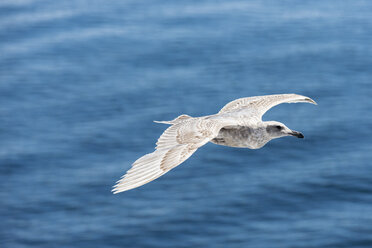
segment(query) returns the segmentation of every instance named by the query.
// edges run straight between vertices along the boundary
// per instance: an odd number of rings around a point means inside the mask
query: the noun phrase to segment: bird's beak
[[[294,136],[298,138],[304,138],[304,135],[300,132],[298,132],[293,130],[288,134]]]

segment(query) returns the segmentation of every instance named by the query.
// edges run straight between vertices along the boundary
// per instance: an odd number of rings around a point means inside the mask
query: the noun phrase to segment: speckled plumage
[[[117,183],[114,187],[113,193],[118,193],[138,187],[147,183],[161,176],[180,164],[190,157],[198,148],[209,142],[220,145],[236,147],[244,147],[252,149],[259,149],[272,139],[289,135],[293,135],[302,138],[303,134],[291,130],[281,123],[273,121],[269,122],[263,122],[261,118],[264,113],[274,106],[283,103],[306,102],[316,104],[312,99],[304,96],[293,94],[280,94],[278,95],[273,95],[250,97],[238,99],[226,104],[217,114],[200,117],[193,117],[186,115],[182,115],[171,121],[161,121],[157,123],[171,124],[171,127],[167,128],[157,141],[155,151],[142,157],[135,161],[131,168]]]
[[[220,145],[243,148],[257,149],[261,147],[267,143],[267,138],[265,137],[263,127],[255,127],[255,128],[247,126],[231,126],[229,127],[225,127],[220,130],[216,138],[212,139],[211,142]]]

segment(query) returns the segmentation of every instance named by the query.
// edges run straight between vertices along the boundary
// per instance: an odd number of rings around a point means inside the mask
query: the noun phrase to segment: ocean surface
[[[341,1],[305,1],[233,0],[229,1],[75,0],[54,1],[34,0],[0,0],[0,248],[141,247],[169,248],[188,247],[218,248],[231,247],[279,248],[298,247],[330,247],[345,248],[372,247],[372,2],[359,0]],[[305,139],[285,138],[274,140],[259,150],[240,149],[218,146],[210,143],[200,149],[187,161],[159,179],[139,188],[116,195],[111,194],[111,188],[137,158],[153,151],[157,139],[166,127],[152,121],[172,119],[181,114],[200,116],[216,113],[226,103],[237,98],[276,93],[299,93],[318,101],[318,106],[307,104],[282,104],[269,111],[263,119],[281,121],[292,129],[303,132]]]

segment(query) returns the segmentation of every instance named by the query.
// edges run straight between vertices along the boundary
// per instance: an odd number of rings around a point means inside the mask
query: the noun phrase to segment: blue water
[[[372,118],[372,2],[359,0],[341,1],[242,1],[141,1],[74,0],[54,1],[32,0],[0,0],[0,247],[10,248],[93,247],[107,248],[118,247],[256,247],[261,248],[280,247],[372,247],[372,145],[371,140]],[[115,195],[110,192],[112,186],[137,158],[152,151],[157,139],[165,127],[151,121],[171,119],[181,114],[198,116],[216,113],[224,104],[236,98],[274,93],[297,93],[312,97],[320,105],[300,104],[283,104],[269,111],[263,119],[281,121],[291,128],[303,132],[306,139],[285,138],[274,140],[260,150],[238,149],[207,144],[183,164],[157,180],[137,189]]]

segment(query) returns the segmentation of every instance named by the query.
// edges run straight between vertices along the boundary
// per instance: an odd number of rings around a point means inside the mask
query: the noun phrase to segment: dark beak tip
[[[293,131],[291,134],[291,135],[296,137],[299,138],[304,138],[304,136],[301,132]]]

